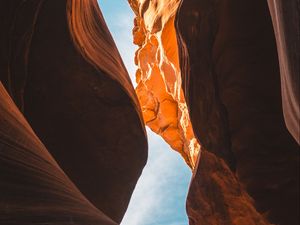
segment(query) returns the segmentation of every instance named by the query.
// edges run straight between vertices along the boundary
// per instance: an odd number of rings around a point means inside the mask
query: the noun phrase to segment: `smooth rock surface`
[[[0,81],[0,181],[0,225],[39,225],[46,224],[65,225],[69,224],[88,225],[117,225],[112,220],[99,210],[94,207],[81,193],[61,169],[31,128],[6,91]]]
[[[202,224],[202,220],[208,212],[201,207],[192,207],[204,201],[216,206],[225,205],[224,208],[217,207],[211,220],[208,224],[259,224],[256,219],[256,214],[252,207],[271,223],[283,225],[293,225],[299,224],[299,146],[287,130],[283,116],[281,96],[279,67],[274,32],[267,2],[258,0],[252,1],[230,1],[226,0],[218,1],[211,0],[193,1],[183,0],[176,19],[181,70],[184,90],[195,134],[203,148],[212,153],[201,156],[198,169],[203,168],[202,172],[197,171],[192,181],[188,199],[188,213],[192,224]],[[232,185],[233,191],[238,185],[241,190],[245,190],[254,201],[250,201],[245,198],[248,217],[248,222],[241,222],[231,215],[231,207],[235,207],[235,203],[240,198],[226,198],[231,192],[214,171],[209,169],[211,161],[214,157],[218,158],[213,162],[221,168],[220,160],[224,161],[230,169],[222,168],[222,173],[229,178],[221,178],[228,183],[233,176],[238,181],[237,185]],[[215,182],[220,189],[209,195],[205,186]],[[202,160],[205,165],[201,166]]]
[[[90,202],[114,220],[120,222],[127,208],[132,192],[146,162],[147,156],[147,145],[145,129],[138,101],[129,77],[116,47],[105,23],[96,0],[61,0],[35,1],[7,0],[0,3],[2,31],[0,35],[1,39],[1,73],[0,78],[36,133],[63,170]]]
[[[294,0],[289,1],[279,0],[268,0],[268,3],[272,19],[276,39],[278,54],[280,68],[283,109],[284,116],[287,127],[300,146],[300,0]]]

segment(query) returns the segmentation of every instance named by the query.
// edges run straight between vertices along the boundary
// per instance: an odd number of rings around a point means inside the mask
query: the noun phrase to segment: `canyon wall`
[[[178,57],[176,34],[174,24],[175,14],[179,5],[179,0],[157,1],[150,1],[130,0],[129,2],[136,16],[134,20],[133,37],[133,41],[138,47],[135,57],[135,62],[138,67],[136,74],[136,81],[137,83],[136,92],[140,102],[145,123],[153,131],[161,136],[172,148],[180,153],[190,167],[194,168],[200,151],[200,147],[194,135],[183,93],[181,86],[181,78]]]
[[[191,224],[292,224],[298,224],[299,211],[299,146],[287,130],[283,115],[285,104],[281,99],[280,75],[277,49],[274,32],[267,2],[257,1],[226,1],[204,0],[200,1],[128,0],[136,15],[133,31],[133,42],[140,47],[136,53],[135,61],[138,67],[136,77],[138,85],[136,89],[141,105],[146,124],[165,139],[173,148],[182,152],[179,147],[174,147],[174,141],[164,137],[164,124],[160,122],[160,118],[168,118],[171,124],[178,110],[188,109],[194,133],[202,149],[200,158],[195,157],[191,163],[194,175],[191,184],[187,201],[187,210]],[[292,115],[291,119],[295,138],[299,135],[297,113],[292,107],[299,104],[294,94],[289,111]],[[294,81],[297,81],[297,63],[293,62],[293,69]],[[190,159],[194,151],[184,150]],[[297,86],[298,82],[288,84],[288,88]],[[172,96],[174,103],[164,102]],[[171,136],[177,140],[176,133]],[[179,107],[184,101],[184,108]],[[164,104],[169,105],[165,111]],[[163,102],[162,109],[158,109]],[[186,141],[192,140],[186,137]],[[294,46],[292,41],[289,45]]]
[[[5,225],[58,224],[56,225],[71,224],[89,225],[87,224],[116,225],[113,221],[102,212],[94,207],[82,194],[70,179],[65,174],[42,143],[36,135],[3,86],[0,81],[0,168],[0,196],[1,200],[0,205],[0,224]]]
[[[92,210],[94,214],[98,213],[94,206],[116,222],[120,222],[127,208],[133,190],[147,159],[147,140],[142,116],[137,97],[117,49],[105,23],[96,0],[31,0],[27,1],[17,0],[0,1],[1,20],[0,79],[11,96],[49,152],[64,172],[87,199],[84,204],[89,201],[94,204],[81,212],[83,206],[77,194],[67,193],[73,191],[74,187],[62,189],[54,183],[52,189],[47,187],[45,198],[49,192],[62,191],[66,194],[59,197],[52,195],[50,199],[42,199],[44,189],[37,188],[34,192],[26,189],[39,184],[40,180],[46,183],[51,183],[52,176],[61,176],[51,169],[46,173],[53,174],[49,178],[43,173],[35,173],[44,166],[35,168],[34,160],[29,161],[27,167],[33,166],[31,175],[27,173],[28,180],[19,180],[16,188],[9,188],[9,179],[20,179],[22,166],[17,166],[34,154],[47,164],[49,163],[38,152],[47,150],[39,144],[34,153],[11,153],[19,156],[14,159],[11,155],[8,175],[1,169],[1,176],[5,176],[5,180],[1,180],[1,224],[29,224],[36,213],[39,215],[36,221],[44,224],[52,221],[48,216],[56,213],[55,207],[65,207],[65,209],[89,216],[86,210]],[[12,139],[37,142],[37,138],[26,134],[26,137],[9,130],[6,135]],[[12,123],[15,118],[4,115],[2,110],[0,127],[5,130],[5,123]],[[71,216],[60,222],[65,224],[72,219],[78,224],[103,224],[84,222]],[[26,211],[29,198],[41,207]],[[20,210],[30,213],[28,218],[16,216]],[[23,118],[20,127],[15,128],[16,132],[22,132]],[[56,182],[69,182],[65,176]],[[62,198],[73,198],[73,200],[62,203]],[[7,112],[11,109],[10,105],[2,105]],[[73,201],[79,201],[78,205],[71,206]],[[1,153],[1,160],[5,160],[5,156]],[[40,193],[36,200],[35,193]],[[15,199],[9,198],[15,195]]]
[[[147,159],[147,143],[144,123],[168,142],[173,149],[179,152],[193,171],[187,202],[187,211],[190,225],[210,224],[227,225],[295,225],[299,224],[299,146],[295,140],[299,134],[298,113],[299,52],[296,48],[299,44],[298,10],[299,0],[289,4],[279,0],[260,1],[216,0],[129,0],[135,16],[132,41],[139,46],[134,60],[138,67],[136,93],[101,13],[96,0],[2,0],[0,4],[1,19],[0,50],[0,225],[43,224],[96,224],[111,225],[120,223],[128,205],[133,190]]]
[[[199,215],[204,213],[199,206],[203,200],[212,208],[206,213],[213,219],[215,214],[221,216],[221,222],[216,224],[260,224],[251,219],[247,222],[237,219],[229,208],[234,206],[235,200],[226,201],[236,186],[241,190],[245,190],[253,200],[253,205],[257,211],[271,223],[291,225],[299,223],[299,146],[287,130],[283,116],[278,58],[274,32],[267,2],[258,0],[252,1],[215,1],[209,0],[195,1],[183,1],[177,14],[176,23],[181,71],[185,95],[195,133],[201,145],[208,151],[206,160],[204,155],[200,160],[198,169],[192,181],[187,203],[191,224],[201,224],[202,219]],[[226,174],[230,177],[234,174],[234,180],[227,179],[221,180],[214,172],[208,179],[204,179],[205,171],[200,170],[210,170],[208,164],[215,156],[230,168]],[[209,194],[209,190],[201,191],[209,183],[213,184],[212,187],[216,188],[215,194]],[[219,208],[222,204],[230,207]],[[233,185],[236,179],[239,185]],[[242,207],[238,212],[243,213]],[[220,194],[217,198],[218,189]],[[227,186],[231,189],[223,188]]]
[[[283,111],[286,124],[290,132],[300,145],[300,69],[300,2],[297,0],[290,1],[276,0],[268,0],[268,3],[272,19],[276,40],[277,45],[280,69]]]

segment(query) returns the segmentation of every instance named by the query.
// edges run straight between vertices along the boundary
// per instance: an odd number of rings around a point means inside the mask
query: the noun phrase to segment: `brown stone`
[[[120,222],[127,208],[132,192],[146,162],[147,156],[147,144],[142,116],[136,95],[127,72],[98,7],[97,1],[83,0],[20,1],[14,0],[7,0],[0,3],[3,24],[1,35],[1,73],[0,78],[36,133],[63,170],[90,202],[114,220]]]
[[[299,1],[270,0],[266,1],[214,0],[128,0],[136,16],[133,22],[133,42],[139,47],[134,60],[138,67],[136,78],[138,84],[135,92],[123,63],[95,0],[2,0],[0,4],[1,21],[0,28],[0,165],[0,225],[50,224],[112,225],[120,222],[125,212],[133,190],[147,159],[147,145],[144,123],[161,136],[174,150],[178,151],[193,170],[193,175],[187,200],[187,211],[190,225],[299,225],[299,144],[299,85]]]
[[[253,205],[257,212],[261,213],[271,223],[283,225],[294,225],[299,224],[299,147],[288,131],[284,122],[282,107],[280,84],[280,78],[275,38],[267,2],[258,0],[252,1],[205,0],[199,1],[183,1],[177,15],[176,20],[181,71],[185,95],[195,133],[202,146],[219,158],[216,162],[223,159],[236,176],[241,188],[245,190],[254,201]],[[200,204],[207,190],[197,190],[205,187],[204,179],[200,175],[192,181],[188,199],[188,205]],[[212,196],[210,200],[212,205],[224,204],[228,207],[235,204],[232,200],[221,202]],[[205,165],[201,167],[202,159],[206,166],[210,161],[209,156],[202,155],[200,161],[200,168],[206,169]],[[196,224],[202,224],[202,220],[194,212],[191,219]],[[225,186],[219,193],[217,188],[214,195],[219,195],[226,200]],[[250,207],[248,224],[256,224]],[[236,224],[232,216],[222,224]],[[201,208],[193,208],[198,214],[202,214]],[[212,172],[208,181],[216,176]],[[203,193],[202,197],[195,193]],[[221,183],[215,182],[221,187]]]
[[[117,225],[113,221],[102,212],[94,207],[82,194],[70,179],[65,174],[36,135],[14,103],[0,81],[0,168],[0,225],[14,225],[53,224],[60,225],[73,224],[88,225],[92,224],[105,225]]]

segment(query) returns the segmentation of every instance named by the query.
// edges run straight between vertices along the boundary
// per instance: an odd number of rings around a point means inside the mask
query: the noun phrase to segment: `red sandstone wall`
[[[179,0],[165,1],[142,1],[133,0],[129,2],[136,15],[134,22],[133,35],[133,43],[139,46],[135,56],[135,62],[138,67],[136,74],[136,79],[137,85],[136,90],[142,109],[143,115],[146,125],[163,138],[172,148],[180,153],[190,167],[194,168],[200,151],[200,147],[194,135],[183,93],[181,86],[181,76],[179,66],[176,34],[174,24],[175,14],[179,5]]]

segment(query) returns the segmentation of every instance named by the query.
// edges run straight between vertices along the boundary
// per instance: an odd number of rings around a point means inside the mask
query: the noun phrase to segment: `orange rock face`
[[[139,46],[135,58],[135,63],[138,67],[136,74],[136,79],[137,85],[136,90],[142,109],[144,120],[147,126],[153,131],[161,136],[172,148],[180,153],[191,168],[195,167],[196,160],[199,153],[200,147],[194,135],[183,93],[181,86],[181,77],[179,65],[176,35],[174,24],[175,13],[179,5],[179,0],[150,1],[140,0],[128,0],[131,6],[136,15],[134,22],[133,37],[133,43]]]

